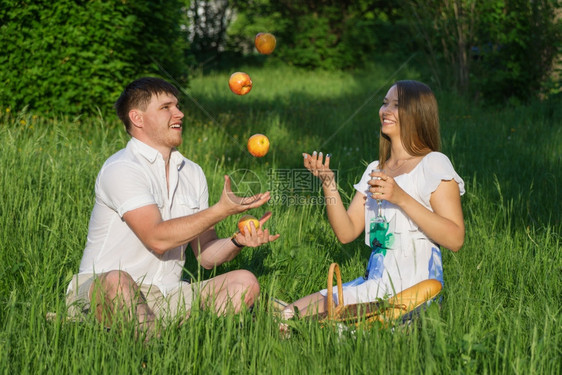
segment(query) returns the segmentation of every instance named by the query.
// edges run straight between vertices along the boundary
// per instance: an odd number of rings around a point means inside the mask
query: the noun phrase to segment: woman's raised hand
[[[315,176],[319,178],[324,184],[331,183],[334,179],[334,173],[329,167],[330,162],[331,154],[326,155],[325,160],[322,152],[318,153],[315,151],[311,154],[303,153],[304,162],[304,166]]]

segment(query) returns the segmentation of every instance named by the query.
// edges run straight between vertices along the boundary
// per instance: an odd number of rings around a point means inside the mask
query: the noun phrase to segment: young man
[[[212,307],[219,315],[229,311],[238,312],[245,306],[251,306],[260,292],[256,276],[245,270],[232,271],[198,283],[190,284],[181,280],[186,248],[189,244],[201,265],[209,269],[231,260],[246,246],[254,247],[276,240],[280,235],[272,235],[261,226],[272,216],[267,212],[260,220],[260,229],[253,226],[243,235],[239,233],[231,238],[218,239],[213,226],[227,217],[261,206],[271,198],[268,192],[245,198],[236,197],[231,190],[229,177],[225,176],[223,192],[218,202],[209,207],[206,178],[200,167],[180,154],[176,148],[182,141],[182,113],[178,107],[178,91],[174,86],[159,78],[141,78],[128,85],[115,104],[116,111],[132,138],[125,148],[110,157],[104,164],[98,175],[95,186],[95,202],[90,221],[88,236],[79,271],[68,287],[67,304],[71,315],[84,313],[93,308],[97,318],[108,327],[119,313],[126,319],[135,319],[144,330],[152,331],[155,318],[182,316],[187,318],[193,301],[198,297],[204,307]]]

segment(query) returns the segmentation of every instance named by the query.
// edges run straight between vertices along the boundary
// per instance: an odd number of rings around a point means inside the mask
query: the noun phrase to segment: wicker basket
[[[382,323],[384,326],[393,324],[401,318],[405,316],[410,316],[412,312],[418,311],[424,304],[433,299],[440,293],[442,286],[439,281],[432,279],[425,280],[405,290],[386,300],[382,300],[374,302],[351,304],[345,305],[340,270],[337,263],[332,263],[329,269],[327,283],[327,311],[316,316],[320,323],[324,325],[329,324],[340,323],[354,325],[366,324],[368,326],[376,322]],[[338,301],[338,305],[335,304],[333,298],[333,283],[334,273],[336,278]]]

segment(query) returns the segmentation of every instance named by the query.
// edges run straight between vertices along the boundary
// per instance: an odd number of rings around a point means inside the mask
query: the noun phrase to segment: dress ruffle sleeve
[[[435,191],[442,181],[446,181],[455,180],[459,186],[460,194],[462,196],[465,192],[464,181],[456,172],[451,162],[447,156],[439,152],[430,152],[421,162],[421,168],[419,177],[416,180],[418,185],[418,189],[422,203],[428,207],[430,207],[430,200],[431,194]]]
[[[365,195],[369,195],[369,189],[370,187],[368,183],[371,178],[370,174],[372,170],[377,168],[379,163],[378,160],[370,163],[365,170],[359,182],[353,185],[356,190],[357,191]]]

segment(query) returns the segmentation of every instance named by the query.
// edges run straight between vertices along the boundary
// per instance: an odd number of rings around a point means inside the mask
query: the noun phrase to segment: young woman
[[[326,197],[328,219],[339,241],[349,243],[365,232],[365,242],[372,250],[365,274],[343,285],[345,304],[368,302],[394,295],[427,279],[436,279],[443,283],[440,245],[456,252],[463,246],[465,230],[460,198],[464,191],[464,182],[454,169],[449,159],[439,151],[440,147],[438,108],[434,94],[427,85],[416,81],[398,81],[389,90],[379,111],[381,125],[380,134],[379,159],[369,164],[360,181],[354,185],[356,192],[347,210],[343,204],[330,165],[330,154],[323,157],[322,153],[303,154],[305,167],[322,181],[323,191]],[[286,320],[294,315],[295,306],[304,315],[325,312],[328,291],[324,290],[299,299],[285,308],[282,315]],[[377,199],[382,206],[379,210]],[[337,302],[337,292],[333,298]]]

